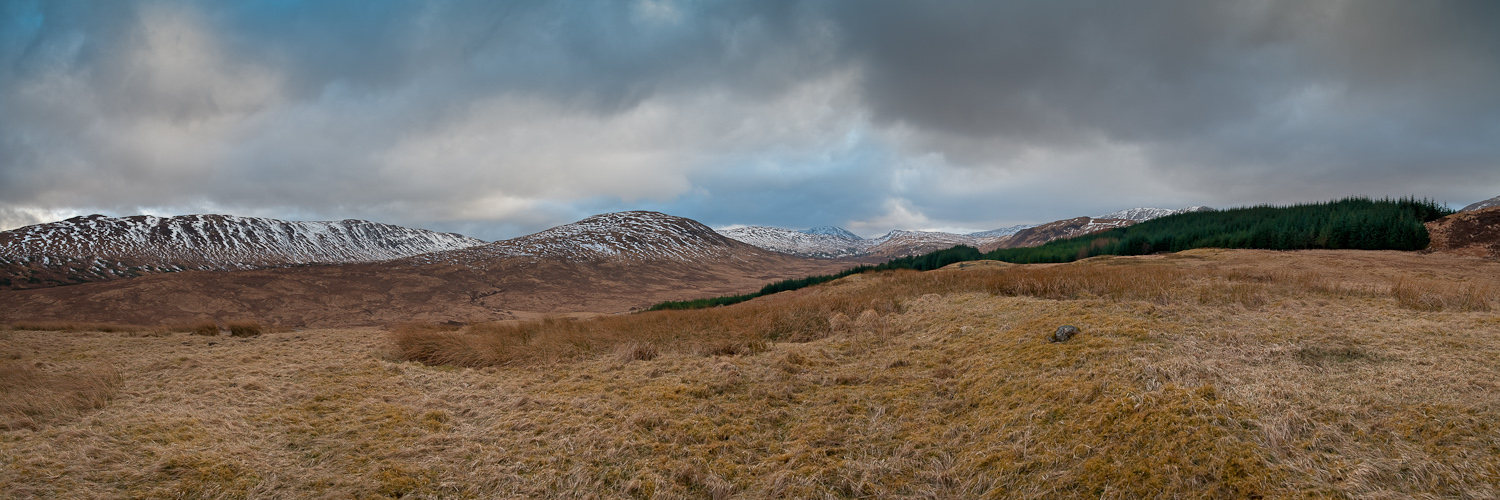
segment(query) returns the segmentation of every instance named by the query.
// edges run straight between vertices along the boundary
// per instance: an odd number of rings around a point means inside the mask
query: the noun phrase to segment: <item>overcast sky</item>
[[[1500,2],[1490,0],[1084,1],[411,1],[0,1],[0,230],[77,215],[225,213],[302,220],[357,218],[467,234],[487,240],[514,237],[603,212],[649,208],[715,225],[767,225],[792,228],[837,224],[869,237],[894,229],[984,230],[1137,207],[1232,206],[1326,200],[1350,195],[1427,197],[1457,207],[1500,194]]]

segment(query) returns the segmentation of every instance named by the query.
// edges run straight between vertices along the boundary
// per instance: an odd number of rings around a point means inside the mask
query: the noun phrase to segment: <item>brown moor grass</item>
[[[611,350],[622,344],[646,344],[711,355],[752,353],[767,342],[786,341],[801,342],[828,337],[868,310],[878,314],[900,313],[908,301],[924,295],[977,292],[1003,296],[1026,296],[1057,300],[1104,298],[1111,301],[1137,301],[1159,304],[1189,303],[1222,306],[1261,307],[1276,295],[1299,291],[1334,292],[1320,276],[1306,274],[1185,271],[1166,262],[1140,266],[1138,261],[1099,260],[1092,265],[1020,266],[987,266],[961,272],[947,270],[936,272],[896,271],[850,277],[843,281],[879,280],[880,286],[836,286],[785,293],[736,306],[684,311],[659,311],[585,319],[553,318],[531,321],[476,324],[457,329],[443,325],[405,324],[394,328],[392,336],[400,359],[436,365],[475,367],[567,360]],[[1097,265],[1122,261],[1126,265]]]
[[[0,429],[34,429],[49,421],[72,416],[85,411],[102,408],[115,393],[121,382],[120,374],[111,366],[103,363],[91,363],[69,366],[58,366],[40,362],[31,363],[8,360],[0,362]]]
[[[256,338],[132,337],[84,332],[5,332],[4,346],[24,363],[103,362],[117,367],[125,382],[108,406],[0,434],[0,483],[16,498],[816,498],[1492,498],[1500,496],[1500,400],[1500,319],[1489,311],[1411,308],[1394,295],[1398,284],[1425,279],[1441,289],[1495,285],[1500,266],[1493,262],[1396,253],[1202,251],[1163,257],[1097,259],[1071,266],[1022,266],[870,275],[708,311],[442,328],[273,332]],[[435,366],[393,359],[387,353],[410,331],[415,338],[470,342],[487,352]],[[1042,336],[1065,322],[1084,332],[1066,343],[1046,343]]]

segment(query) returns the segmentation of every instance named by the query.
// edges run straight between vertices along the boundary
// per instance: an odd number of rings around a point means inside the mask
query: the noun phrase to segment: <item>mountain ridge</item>
[[[1095,217],[1079,217],[1040,224],[1025,224],[964,234],[930,231],[894,230],[877,238],[862,238],[838,226],[821,226],[801,231],[765,226],[744,226],[718,231],[723,235],[761,248],[803,257],[830,259],[854,259],[866,262],[876,262],[894,258],[913,256],[961,245],[975,247],[982,251],[1039,245],[1055,239],[1068,238],[1129,225],[1165,216],[1213,209],[1203,205],[1179,209],[1165,209],[1149,207],[1131,208]]]
[[[163,217],[140,215],[119,218],[94,214],[0,232],[0,286],[26,287],[51,283],[110,280],[155,273],[191,270],[239,270],[298,265],[381,261],[432,252],[464,248],[485,242],[465,236],[354,219],[335,221],[296,221],[228,215],[204,214]]]

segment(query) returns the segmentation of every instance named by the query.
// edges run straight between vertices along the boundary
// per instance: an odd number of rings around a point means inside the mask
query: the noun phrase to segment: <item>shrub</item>
[[[216,323],[210,321],[200,323],[187,327],[189,332],[195,335],[211,336],[215,336],[219,335],[220,331]]]

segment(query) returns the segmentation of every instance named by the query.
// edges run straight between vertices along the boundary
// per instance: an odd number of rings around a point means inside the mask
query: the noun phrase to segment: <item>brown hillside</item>
[[[1500,258],[1500,207],[1493,207],[1473,211],[1457,213],[1425,224],[1432,240],[1428,250],[1470,256]]]

